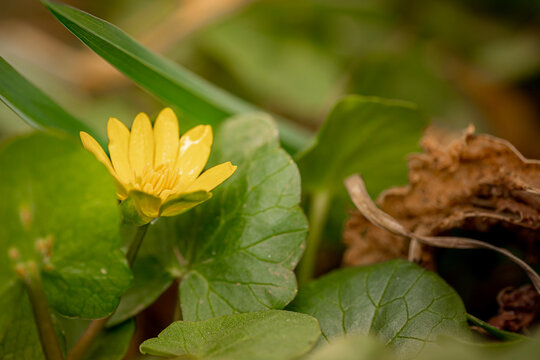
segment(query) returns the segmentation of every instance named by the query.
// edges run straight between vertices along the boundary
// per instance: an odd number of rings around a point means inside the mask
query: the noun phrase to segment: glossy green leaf
[[[0,145],[0,216],[3,224],[0,228],[0,279],[7,281],[18,280],[14,266],[20,262],[35,261],[41,269],[45,292],[50,306],[63,315],[90,318],[103,317],[112,312],[117,305],[119,297],[130,286],[131,274],[122,250],[118,226],[120,219],[113,180],[105,167],[79,144],[63,137],[44,133],[34,133]]]
[[[80,131],[85,131],[93,135],[98,139],[102,140],[85,124],[67,112],[44,93],[26,79],[20,74],[2,58],[0,56],[0,99],[24,120],[31,125],[37,128],[53,128],[65,131],[78,137]]]
[[[313,146],[299,156],[298,165],[301,171],[304,189],[308,191],[319,190],[335,192],[343,189],[343,180],[351,174],[360,173],[365,180],[369,193],[375,196],[381,191],[389,187],[406,183],[407,177],[406,155],[420,149],[418,144],[424,128],[427,126],[427,119],[412,103],[371,97],[349,96],[336,104],[321,129]]]
[[[189,320],[205,319],[231,313],[283,308],[296,294],[296,279],[293,271],[302,253],[308,224],[299,205],[300,197],[300,177],[295,163],[279,146],[276,129],[269,117],[258,114],[235,117],[222,125],[217,133],[210,161],[214,164],[229,161],[238,166],[234,175],[224,184],[213,191],[213,198],[177,219],[178,248],[186,262],[186,270],[180,286],[180,295],[184,319]]]
[[[435,274],[416,265],[402,260],[395,260],[364,267],[341,269],[310,283],[301,290],[288,309],[314,315],[320,322],[324,339],[328,341],[334,337],[351,333],[370,334],[375,336],[395,351],[399,358],[412,358],[422,351],[426,344],[433,342],[442,334],[449,336],[468,336],[469,332],[467,325],[465,309],[457,293]]]
[[[255,107],[214,86],[196,75],[169,60],[150,51],[118,28],[111,24],[75,8],[50,1],[43,0],[44,4],[63,25],[95,52],[140,86],[169,104],[177,107],[190,121],[190,125],[201,123],[215,125],[231,115],[255,111]],[[297,151],[303,147],[307,139],[306,134],[293,124],[284,121],[280,123],[281,139],[286,146],[293,151]]]
[[[301,355],[307,352],[316,342],[320,335],[320,329],[316,319],[308,315],[284,311],[272,310],[261,312],[227,315],[199,322],[180,321],[172,324],[155,338],[145,341],[140,347],[142,353],[167,357],[178,356],[191,359],[248,360],[254,359],[263,360],[279,360],[296,359]]]
[[[300,180],[298,170],[292,159],[279,146],[276,128],[268,116],[261,114],[251,114],[232,118],[217,129],[209,167],[227,160],[238,166],[233,176],[212,191],[214,196],[204,203],[175,218],[162,218],[150,226],[134,268],[135,283],[122,300],[113,322],[121,321],[148,306],[177,278],[181,279],[180,291],[183,319],[188,320],[202,320],[225,314],[282,308],[293,299],[297,291],[296,279],[293,271],[303,251],[307,225],[303,212],[298,206],[300,199]],[[152,274],[145,273],[145,266],[150,266],[157,271]]]

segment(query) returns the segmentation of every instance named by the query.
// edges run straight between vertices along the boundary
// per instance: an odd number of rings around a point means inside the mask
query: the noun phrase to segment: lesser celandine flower
[[[115,118],[110,118],[107,127],[110,159],[95,139],[85,132],[80,133],[81,139],[85,148],[94,154],[97,159],[104,164],[116,180],[118,198],[123,201],[131,199],[139,214],[147,221],[160,216],[174,216],[210,198],[211,190],[231,176],[237,168],[229,162],[223,163],[207,170],[201,174],[207,162],[213,140],[212,128],[208,125],[199,125],[188,131],[179,138],[178,120],[171,108],[165,108],[159,114],[153,127],[147,115],[141,112],[135,117],[130,131],[122,122]]]

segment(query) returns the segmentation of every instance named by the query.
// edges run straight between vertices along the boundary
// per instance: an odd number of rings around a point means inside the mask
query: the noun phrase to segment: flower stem
[[[64,359],[52,321],[41,280],[41,276],[36,264],[33,262],[29,262],[24,268],[24,274],[23,279],[27,289],[32,307],[33,313],[39,336],[45,357],[48,360],[62,360]]]
[[[82,358],[88,348],[105,327],[108,321],[114,313],[114,312],[105,318],[93,320],[70,351],[67,356],[66,360],[77,360]],[[150,223],[138,227],[132,240],[128,248],[127,255],[126,255],[130,269],[132,267],[147,231]]]
[[[127,258],[130,268],[132,267],[137,255],[143,240],[149,227],[150,223],[148,223],[139,227],[138,227],[132,241],[129,246],[127,253]]]
[[[326,222],[330,205],[331,204],[332,196],[328,191],[320,191],[312,195],[310,201],[308,218],[310,229],[306,241],[306,250],[299,266],[298,273],[298,280],[299,286],[301,286],[308,282],[313,276],[319,247],[323,232]]]

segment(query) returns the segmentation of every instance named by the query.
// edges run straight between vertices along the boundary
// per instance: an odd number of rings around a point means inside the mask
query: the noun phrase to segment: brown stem
[[[95,339],[99,334],[105,327],[107,322],[111,316],[110,314],[108,317],[100,319],[93,320],[67,355],[66,360],[74,360],[81,359],[85,353],[88,347],[92,344]]]
[[[44,354],[47,360],[63,360],[64,358],[59,344],[51,317],[43,288],[39,271],[35,263],[30,261],[24,268],[23,273],[24,274],[23,279],[27,289],[32,307],[35,321]]]

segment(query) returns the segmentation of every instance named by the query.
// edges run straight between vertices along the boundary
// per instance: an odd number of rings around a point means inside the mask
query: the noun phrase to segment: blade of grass
[[[103,144],[103,140],[85,124],[78,119],[67,112],[43,92],[36,87],[20,74],[4,59],[0,57],[0,99],[26,122],[32,126],[40,129],[49,128],[58,129],[74,135],[78,137],[80,131],[85,131],[91,134]]]
[[[91,49],[140,86],[170,105],[177,107],[190,122],[189,126],[198,123],[207,123],[211,125],[216,125],[222,120],[232,115],[260,110],[253,105],[224,91],[177,64],[149,50],[114,25],[75,8],[47,0],[41,1],[62,24]],[[289,121],[280,118],[278,125],[281,141],[287,150],[294,153],[303,148],[309,140],[308,132]]]

